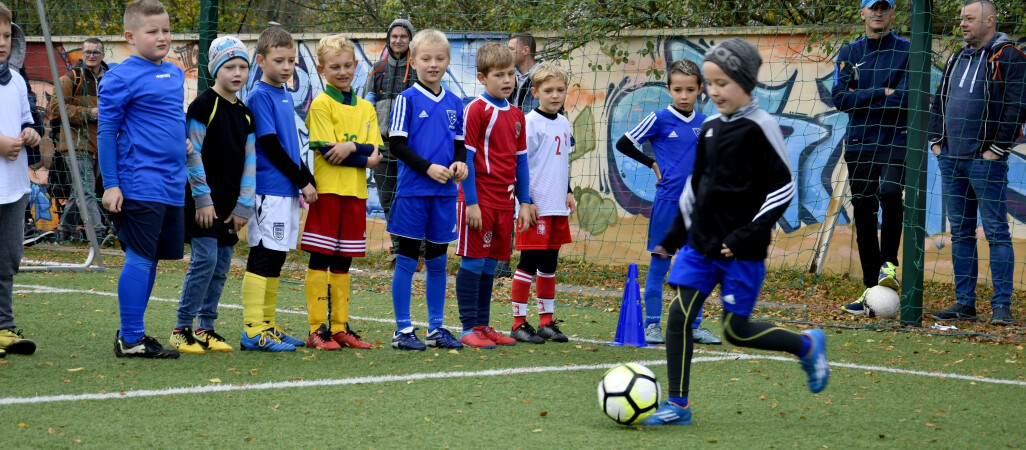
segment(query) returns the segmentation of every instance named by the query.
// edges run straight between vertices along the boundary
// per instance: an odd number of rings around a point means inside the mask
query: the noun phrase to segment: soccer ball
[[[609,369],[603,376],[598,386],[598,401],[604,412],[617,423],[628,425],[639,423],[645,420],[655,412],[661,400],[661,389],[653,372],[646,367],[635,363],[625,363]]]
[[[897,314],[900,309],[900,302],[898,294],[892,289],[887,287],[878,285],[871,288],[866,294],[864,302],[868,317],[892,318]]]

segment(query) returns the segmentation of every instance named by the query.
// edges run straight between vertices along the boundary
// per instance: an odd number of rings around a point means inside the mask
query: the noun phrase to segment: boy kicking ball
[[[685,425],[691,423],[691,410],[688,398],[690,371],[694,343],[691,326],[708,295],[718,283],[721,287],[724,311],[723,326],[726,339],[736,346],[788,352],[797,356],[808,375],[808,386],[815,394],[825,389],[829,376],[825,333],[817,328],[798,335],[766,322],[749,321],[765,275],[765,262],[773,228],[794,195],[795,188],[779,126],[751,94],[756,85],[761,58],[756,47],[738,38],[729,38],[707,50],[703,67],[707,81],[707,92],[721,114],[709,118],[703,125],[694,168],[680,201],[680,213],[657,252],[666,254],[681,249],[671,270],[669,282],[676,292],[670,306],[666,340],[669,398],[645,424],[650,425]]]

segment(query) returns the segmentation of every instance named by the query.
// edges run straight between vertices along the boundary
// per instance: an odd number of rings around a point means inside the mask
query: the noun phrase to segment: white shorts
[[[249,223],[248,239],[250,248],[261,244],[264,248],[279,251],[288,251],[296,248],[298,243],[301,208],[299,197],[282,197],[270,195],[256,195],[254,213]]]

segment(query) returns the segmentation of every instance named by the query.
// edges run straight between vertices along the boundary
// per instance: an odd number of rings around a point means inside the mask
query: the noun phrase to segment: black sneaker
[[[568,338],[562,333],[558,327],[558,323],[562,323],[562,320],[555,320],[539,328],[537,335],[545,339],[563,343],[568,342]]]
[[[539,344],[545,344],[546,339],[538,335],[535,329],[529,323],[525,322],[511,332],[510,336],[520,342]]]
[[[144,335],[136,344],[127,344],[118,333],[114,347],[115,355],[120,358],[129,357],[170,359],[179,358],[180,354],[177,350],[171,349],[165,349],[155,338]]]
[[[1013,319],[1011,315],[1010,308],[1006,307],[994,307],[990,324],[994,325],[1007,326],[1012,325]]]
[[[948,309],[931,314],[931,317],[936,320],[943,321],[970,320],[977,320],[977,315],[975,306],[967,306],[957,302]]]

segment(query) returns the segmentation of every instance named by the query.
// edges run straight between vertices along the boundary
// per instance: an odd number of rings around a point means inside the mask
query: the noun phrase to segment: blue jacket
[[[982,57],[986,59],[986,82],[980,93],[986,101],[985,115],[982,119],[982,132],[977,154],[989,149],[994,153],[1003,157],[1007,155],[1022,132],[1022,126],[1026,118],[1026,57],[1004,33],[997,33],[983,48]],[[928,132],[930,146],[940,143],[943,151],[946,131],[944,117],[954,63],[967,48],[967,46],[955,52],[948,58],[940,85],[932,100],[931,107],[931,116]]]
[[[850,147],[865,144],[875,144],[901,146],[906,145],[907,127],[907,68],[910,45],[909,40],[898,37],[893,31],[876,39],[862,38],[841,48],[836,61],[834,83],[831,94],[833,106],[849,115],[846,142]],[[893,95],[886,95],[885,88],[895,89]]]

